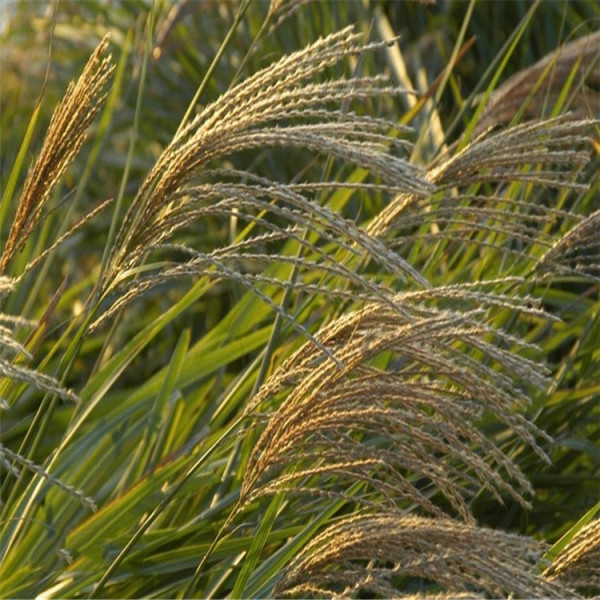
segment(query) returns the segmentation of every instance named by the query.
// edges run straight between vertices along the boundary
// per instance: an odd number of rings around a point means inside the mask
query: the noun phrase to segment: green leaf
[[[259,560],[264,547],[267,542],[276,518],[283,503],[285,497],[285,493],[278,493],[272,499],[266,512],[262,518],[260,524],[246,557],[240,573],[237,578],[233,589],[230,595],[233,599],[250,597],[246,590],[246,586],[249,578],[256,566]]]

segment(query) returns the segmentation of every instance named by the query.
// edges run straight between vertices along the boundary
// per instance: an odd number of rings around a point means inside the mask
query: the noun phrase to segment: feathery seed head
[[[22,247],[42,216],[42,212],[50,197],[52,191],[81,148],[86,137],[88,127],[100,109],[106,96],[101,92],[110,78],[114,69],[111,55],[102,57],[108,46],[108,34],[92,54],[77,82],[71,82],[62,100],[53,113],[43,146],[38,158],[30,169],[18,204],[17,211],[0,258],[0,274],[5,272],[11,260]]]
[[[342,370],[311,344],[305,344],[267,380],[245,413],[253,415],[261,403],[269,403],[289,391],[268,421],[250,457],[241,494],[246,503],[257,497],[286,490],[335,495],[341,481],[362,481],[391,506],[415,503],[432,514],[444,514],[430,498],[438,491],[464,520],[471,520],[466,498],[482,485],[498,497],[504,492],[526,505],[522,492],[531,493],[531,488],[516,465],[477,429],[477,420],[482,410],[490,410],[547,460],[534,438],[542,433],[512,409],[528,400],[516,382],[516,378],[543,388],[548,382],[537,364],[501,349],[500,345],[483,340],[493,335],[506,340],[511,338],[486,324],[480,307],[484,303],[508,305],[507,300],[479,291],[470,300],[480,308],[461,311],[426,307],[417,300],[452,297],[454,289],[396,295],[393,304],[373,302],[334,321],[320,332],[317,339],[344,365]],[[490,368],[469,356],[469,348],[482,352],[500,368]],[[374,365],[384,354],[388,357],[385,371]]]
[[[544,549],[543,545],[535,540],[441,518],[431,519],[403,515],[397,512],[366,514],[344,518],[326,529],[314,539],[292,563],[276,586],[275,595],[301,597],[352,598],[357,593],[369,593],[391,598],[402,597],[394,585],[394,578],[419,579],[421,589],[424,583],[434,590],[442,589],[445,598],[465,595],[479,597],[543,597],[552,598],[575,597],[572,590],[556,582],[551,582],[535,573],[535,567]]]
[[[362,35],[347,28],[319,40],[306,48],[284,57],[226,92],[216,101],[202,110],[174,139],[164,151],[137,194],[121,228],[112,258],[112,273],[122,272],[140,260],[148,246],[150,235],[156,243],[165,242],[176,231],[199,217],[201,205],[214,207],[221,200],[238,197],[240,205],[250,190],[231,188],[224,197],[217,182],[207,184],[205,188],[188,187],[193,173],[210,172],[211,164],[229,155],[248,149],[290,147],[328,154],[345,162],[361,166],[390,186],[419,195],[427,194],[432,186],[422,177],[420,169],[390,152],[390,148],[402,147],[406,143],[394,144],[388,133],[400,128],[393,123],[345,111],[337,112],[331,108],[349,100],[398,94],[406,91],[389,85],[386,77],[360,77],[321,82],[311,82],[317,75],[350,55],[378,49],[381,43],[363,45]],[[250,192],[279,202],[291,188],[271,182],[265,187],[259,182],[260,189]]]

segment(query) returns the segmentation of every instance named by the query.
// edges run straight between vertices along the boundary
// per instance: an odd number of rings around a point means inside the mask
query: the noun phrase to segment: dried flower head
[[[109,55],[102,58],[108,46],[108,34],[93,52],[80,77],[76,83],[71,82],[62,100],[53,113],[43,146],[38,159],[30,169],[18,204],[17,211],[0,258],[0,273],[4,273],[13,257],[21,248],[41,218],[43,209],[50,197],[52,191],[78,153],[86,137],[88,128],[102,105],[106,95],[101,93],[115,68]]]
[[[506,597],[553,598],[576,597],[573,591],[557,582],[550,582],[536,573],[536,565],[544,549],[544,545],[531,539],[445,519],[429,519],[392,513],[362,515],[344,518],[318,535],[292,563],[277,585],[275,595],[300,597],[353,598],[358,593],[374,594],[386,598],[405,598],[393,582],[402,580],[402,588],[406,589],[412,581],[419,582],[419,589],[430,588],[432,595],[424,594],[424,598],[438,597],[453,598],[466,594],[470,597]]]
[[[373,302],[332,322],[315,337],[337,360],[331,360],[309,341],[289,359],[266,382],[246,411],[251,416],[263,402],[266,410],[277,409],[272,412],[250,458],[242,488],[242,500],[248,502],[260,496],[285,491],[338,496],[354,482],[361,482],[369,491],[355,499],[369,505],[371,500],[393,506],[417,505],[435,515],[445,514],[432,498],[438,492],[463,519],[470,520],[467,498],[483,486],[499,498],[504,492],[527,506],[523,493],[532,490],[516,465],[490,440],[480,433],[476,424],[482,410],[490,410],[547,460],[534,438],[542,434],[513,408],[529,402],[520,381],[543,388],[547,383],[544,370],[534,362],[502,349],[503,342],[520,345],[518,341],[485,323],[485,304],[541,313],[525,299],[504,298],[467,285],[397,295],[392,302]],[[464,310],[436,308],[430,304],[450,298],[478,307]],[[472,359],[472,350],[485,354],[486,361]]]
[[[510,122],[517,114],[522,113],[524,117],[539,118],[549,114],[559,102],[567,84],[572,85],[566,105],[573,118],[600,117],[600,94],[595,90],[600,82],[600,32],[596,32],[572,41],[546,56],[536,63],[520,71],[511,77],[495,91],[477,123],[474,133],[477,135],[493,126]],[[574,84],[569,83],[574,77]]]
[[[120,229],[105,280],[106,289],[119,276],[143,260],[149,249],[170,239],[174,233],[200,217],[217,214],[250,213],[248,219],[257,218],[262,208],[277,203],[277,207],[287,204],[297,211],[294,216],[312,223],[314,202],[300,193],[301,188],[253,177],[253,185],[246,185],[249,174],[232,171],[228,175],[214,168],[215,161],[244,150],[260,148],[299,148],[328,155],[363,168],[382,180],[388,188],[423,195],[431,191],[431,185],[422,177],[421,170],[396,153],[408,144],[387,134],[391,131],[401,131],[401,127],[389,121],[333,108],[352,100],[406,93],[406,91],[390,85],[384,76],[344,78],[321,82],[314,82],[315,76],[349,56],[379,49],[384,43],[363,44],[361,34],[347,28],[317,41],[306,48],[283,58],[234,87],[204,109],[178,133],[159,158],[135,197]],[[192,177],[204,180],[200,185]],[[326,218],[337,218],[329,213]]]

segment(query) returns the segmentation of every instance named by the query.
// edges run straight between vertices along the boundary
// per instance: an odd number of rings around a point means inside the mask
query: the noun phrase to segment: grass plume
[[[482,114],[474,131],[475,136],[493,126],[508,123],[518,115],[529,118],[541,118],[564,103],[573,118],[593,117],[598,118],[598,108],[600,104],[600,95],[597,90],[600,79],[600,32],[596,32],[572,41],[528,67],[518,72],[502,84],[493,94]],[[566,92],[566,101],[560,97]]]
[[[53,190],[83,145],[88,128],[100,109],[106,96],[102,91],[111,77],[114,67],[111,61],[111,56],[102,56],[107,50],[109,36],[106,36],[93,53],[77,82],[71,82],[62,100],[53,113],[43,146],[35,163],[30,169],[17,205],[17,210],[0,257],[0,274],[6,272],[9,264],[15,255],[23,246],[33,230],[42,218],[44,208],[47,204]]]
[[[309,342],[272,375],[249,407],[248,414],[259,404],[280,397],[286,389],[290,392],[270,418],[252,452],[242,488],[242,498],[249,502],[255,497],[284,490],[334,494],[340,479],[360,481],[383,496],[393,506],[413,503],[438,516],[444,512],[430,500],[433,491],[440,492],[463,519],[471,519],[466,499],[469,487],[483,485],[499,497],[501,491],[527,504],[519,489],[531,493],[531,488],[514,463],[477,431],[476,422],[483,409],[492,411],[544,456],[534,437],[541,433],[512,409],[517,404],[527,403],[527,396],[511,379],[519,377],[527,383],[543,387],[546,383],[541,366],[504,351],[485,338],[510,339],[484,322],[482,307],[486,301],[511,306],[504,299],[473,289],[479,309],[459,311],[425,306],[423,301],[452,296],[452,290],[434,290],[395,297],[395,306],[377,302],[348,313],[322,330],[317,337],[343,365],[343,369],[322,356]],[[469,347],[477,349],[507,371],[488,367],[469,358]],[[385,356],[386,370],[375,366]],[[524,301],[518,308],[529,311]],[[513,478],[516,488],[507,482]],[[459,293],[464,302],[468,295]]]
[[[508,597],[553,598],[576,597],[572,590],[535,574],[535,566],[545,546],[534,540],[445,519],[430,519],[393,513],[343,518],[315,538],[289,568],[276,589],[276,595],[299,597],[329,597],[350,598],[361,592],[389,598],[400,597],[393,582],[397,579],[421,580],[421,587],[432,587],[432,593],[421,597],[435,597],[440,590],[444,599],[467,593],[469,597]]]
[[[200,169],[207,170],[215,161],[243,150],[271,147],[303,148],[316,153],[325,153],[346,162],[356,164],[382,178],[389,185],[421,195],[431,188],[422,177],[419,169],[387,150],[392,140],[384,134],[399,127],[392,122],[330,109],[331,105],[352,100],[407,92],[389,84],[384,76],[344,78],[317,84],[311,81],[317,74],[348,57],[382,48],[382,43],[362,44],[362,35],[347,28],[279,60],[223,94],[216,102],[205,108],[179,133],[164,151],[140,188],[124,220],[118,235],[107,276],[108,280],[140,263],[150,246],[164,242],[180,229],[194,220],[223,208],[220,199],[235,199],[236,209],[244,209],[244,198],[263,197],[278,200],[286,193],[291,201],[294,197],[286,186],[260,180],[252,187],[232,184],[227,188],[217,183],[186,187],[192,175]]]

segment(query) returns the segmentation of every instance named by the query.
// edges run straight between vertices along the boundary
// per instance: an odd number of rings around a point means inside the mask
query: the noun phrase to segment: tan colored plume
[[[430,519],[393,513],[375,515],[362,515],[343,518],[317,536],[292,563],[274,590],[275,596],[334,598],[352,598],[359,594],[373,594],[385,598],[406,598],[394,585],[394,579],[402,580],[402,588],[406,589],[412,580],[422,591],[422,598],[484,597],[553,598],[577,597],[572,590],[557,582],[549,581],[535,572],[545,545],[532,539],[444,519]],[[431,589],[431,597],[424,589],[426,585]]]
[[[77,82],[71,82],[62,100],[53,113],[47,133],[40,154],[28,173],[13,222],[0,258],[0,274],[4,273],[13,257],[22,247],[41,218],[43,210],[50,198],[51,193],[81,148],[90,125],[103,103],[105,96],[102,92],[114,69],[111,56],[102,57],[108,46],[108,34],[93,52]]]

